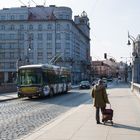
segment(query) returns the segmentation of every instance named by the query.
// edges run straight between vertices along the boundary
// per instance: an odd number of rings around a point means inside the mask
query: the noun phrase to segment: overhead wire
[[[20,0],[18,0],[20,3],[29,8],[27,9],[31,12],[33,12],[33,11],[30,7],[30,2],[28,2],[28,7],[27,5],[27,4],[26,4]],[[41,16],[43,15],[41,14],[37,14],[36,12],[36,15],[40,17]],[[31,0],[33,3],[37,5],[37,3],[33,0]],[[42,8],[42,10],[43,10],[43,9]]]
[[[25,6],[28,6],[20,0],[17,0]]]
[[[36,5],[38,5],[34,0],[30,0]]]

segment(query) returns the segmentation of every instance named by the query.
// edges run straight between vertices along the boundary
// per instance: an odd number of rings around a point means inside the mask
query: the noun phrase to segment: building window
[[[0,30],[5,30],[5,25],[1,25],[0,28]]]
[[[9,37],[6,39],[12,40],[16,39],[16,35],[11,33],[10,35],[9,33]]]
[[[14,52],[10,52],[10,59],[14,58]]]
[[[10,63],[9,62],[5,62],[5,68],[8,69],[10,68]]]
[[[20,15],[19,18],[20,20],[24,20],[24,15]]]
[[[38,48],[42,48],[43,47],[43,43],[38,43]]]
[[[10,30],[15,30],[15,26],[14,25],[10,25]]]
[[[10,62],[10,68],[15,68],[15,63],[14,62]]]
[[[3,63],[0,62],[0,67],[2,70],[3,66]],[[0,73],[1,74],[1,71]],[[0,77],[1,79],[1,76]]]
[[[42,56],[43,54],[43,52],[38,52],[38,56]]]
[[[70,56],[70,52],[65,52],[65,58],[69,58]]]
[[[42,31],[43,28],[41,24],[38,25],[38,30]]]
[[[4,45],[2,44],[0,44],[0,48],[3,48],[2,46]]]
[[[0,63],[1,70],[2,69],[6,68],[5,67],[5,63]]]
[[[11,15],[10,19],[13,20],[15,19],[15,16],[13,15]]]
[[[62,19],[63,19],[63,15],[59,15],[59,18]]]
[[[70,30],[70,25],[68,23],[66,26],[67,30]]]
[[[28,44],[30,45],[31,50],[34,50],[34,44],[32,43]]]
[[[19,36],[19,40],[24,40],[24,34],[20,33]]]
[[[60,33],[56,33],[56,40],[61,40],[61,34]]]
[[[61,49],[61,43],[56,43],[56,47],[57,49]]]
[[[60,30],[60,24],[57,24],[56,27],[57,30]]]
[[[70,34],[69,33],[65,33],[65,38],[66,40],[70,40]]]
[[[32,40],[34,39],[34,34],[32,33],[30,33],[28,37],[30,37],[27,39]]]
[[[47,59],[51,59],[52,57],[52,52],[47,52]]]
[[[52,29],[52,25],[50,24],[48,24],[47,28],[48,30]]]
[[[19,28],[20,30],[24,30],[24,25],[20,25]]]
[[[43,52],[38,52],[37,55],[38,60],[39,59],[43,59]]]
[[[15,48],[16,44],[12,43],[10,43],[9,46],[10,50],[11,49]]]
[[[46,45],[47,48],[52,48],[52,44],[51,43],[47,43],[47,47]]]
[[[1,20],[5,20],[5,16],[1,16]]]
[[[70,49],[70,43],[66,43],[66,49]]]
[[[70,57],[70,43],[66,43],[65,53],[65,57]]]
[[[33,25],[31,23],[29,26],[29,30],[33,30]]]
[[[47,40],[52,40],[52,33],[47,33]]]
[[[5,58],[5,52],[0,52],[0,58],[3,59]]]
[[[52,52],[52,48],[47,48],[47,52]]]
[[[66,15],[66,19],[69,19],[69,15]]]
[[[0,34],[0,40],[5,40],[5,34]]]
[[[38,40],[43,40],[43,36],[42,33],[38,33]]]
[[[19,48],[24,48],[24,43],[19,43]],[[14,47],[14,44],[11,44],[11,47]]]

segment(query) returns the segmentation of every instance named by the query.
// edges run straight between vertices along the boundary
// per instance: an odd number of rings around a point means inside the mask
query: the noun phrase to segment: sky
[[[45,1],[46,6],[52,5],[61,6],[66,6],[71,8],[73,12],[73,17],[76,15],[80,15],[84,11],[86,12],[89,18],[90,25],[90,29],[91,49],[90,54],[92,58],[92,60],[103,60],[104,58],[104,53],[107,53],[107,57],[109,58],[113,58],[117,61],[122,61],[126,62],[127,60],[128,64],[131,60],[132,52],[132,45],[128,46],[127,47],[128,35],[128,30],[130,34],[130,35],[134,37],[135,39],[140,33],[140,0],[0,0],[0,9],[5,8],[18,7],[22,5],[23,5],[22,2],[28,6],[29,2],[31,6],[35,6],[35,2],[38,5],[43,5]]]

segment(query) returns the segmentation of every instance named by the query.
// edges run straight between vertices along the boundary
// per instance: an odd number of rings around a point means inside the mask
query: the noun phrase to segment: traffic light
[[[104,58],[107,59],[107,53],[104,53]]]

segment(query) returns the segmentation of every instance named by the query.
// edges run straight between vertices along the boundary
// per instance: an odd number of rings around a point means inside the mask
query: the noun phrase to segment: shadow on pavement
[[[70,92],[65,94],[66,93],[55,95],[52,97],[46,97],[48,96],[41,98],[33,98],[31,99],[27,98],[23,99],[30,102],[38,102],[46,104],[46,103],[58,105],[70,107],[80,106],[78,105],[82,104],[90,104],[85,102],[88,101],[90,98],[91,100],[91,97],[89,93],[88,92],[84,92],[84,90],[82,94],[80,91],[74,91],[76,92],[70,91]]]
[[[128,83],[123,82],[119,83],[113,83],[108,85],[107,89],[121,88],[130,88],[130,84]]]
[[[130,130],[139,131],[140,133],[140,127],[133,126],[127,125],[116,123],[114,123],[113,127],[118,128],[122,128]]]

